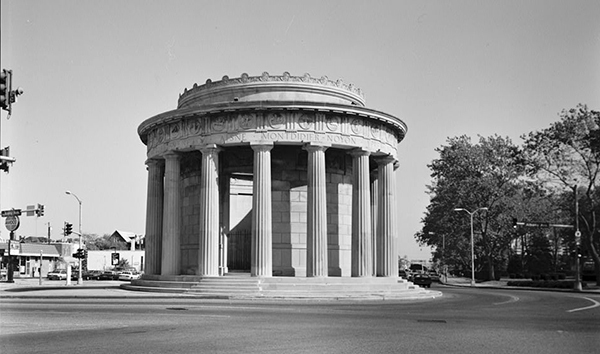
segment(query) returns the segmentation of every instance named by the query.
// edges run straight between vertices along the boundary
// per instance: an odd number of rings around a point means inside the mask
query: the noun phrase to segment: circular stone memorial
[[[284,74],[273,76],[265,72],[259,76],[244,74],[237,78],[224,77],[219,81],[208,80],[202,85],[195,84],[180,95],[177,108],[147,119],[138,128],[139,137],[147,147],[148,180],[144,276],[131,284],[141,290],[159,287],[198,290],[204,283],[241,279],[263,291],[274,288],[283,289],[285,284],[334,284],[338,287],[361,286],[369,291],[410,286],[398,279],[396,192],[396,171],[399,145],[408,130],[406,124],[397,117],[366,107],[362,90],[341,80]]]

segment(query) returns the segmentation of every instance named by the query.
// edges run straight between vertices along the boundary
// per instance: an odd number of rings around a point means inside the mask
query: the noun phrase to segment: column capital
[[[198,149],[198,151],[202,152],[203,154],[206,153],[217,153],[223,150],[222,148],[215,144],[208,144]]]
[[[164,160],[162,159],[150,158],[145,161],[146,168],[147,170],[152,167],[159,167],[159,168],[164,166]]]
[[[147,165],[154,164],[161,164],[165,161],[162,159],[154,158],[150,158],[145,161],[146,166]]]
[[[172,150],[163,154],[162,157],[165,159],[178,159],[180,158],[180,154],[177,152],[173,150]]]
[[[324,151],[331,147],[331,144],[322,143],[324,144],[318,143],[308,143],[303,145],[303,149],[310,152],[313,151]]]
[[[274,144],[272,143],[264,143],[258,142],[256,143],[250,143],[251,148],[255,151],[270,151],[274,146]]]
[[[349,152],[350,155],[354,157],[370,156],[372,152],[359,148],[358,149],[354,149],[350,151]]]
[[[386,156],[381,156],[375,157],[375,162],[379,165],[384,165],[390,163],[395,163],[398,161],[391,155],[384,155]]]

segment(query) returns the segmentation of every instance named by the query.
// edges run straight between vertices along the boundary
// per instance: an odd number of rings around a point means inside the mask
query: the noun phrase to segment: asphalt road
[[[0,353],[235,353],[544,353],[597,353],[600,349],[600,295],[555,292],[437,287],[444,292],[443,298],[414,301],[367,301],[355,302],[261,301],[133,299],[4,299],[0,304]]]

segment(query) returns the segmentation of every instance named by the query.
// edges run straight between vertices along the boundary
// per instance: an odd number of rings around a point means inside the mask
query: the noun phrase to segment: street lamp
[[[455,208],[454,211],[463,211],[467,212],[470,216],[471,228],[471,286],[474,287],[475,285],[474,264],[474,239],[473,220],[473,216],[477,211],[482,210],[486,210],[487,212],[488,208],[486,207],[481,207],[472,212],[470,212],[466,209],[462,208]]]
[[[79,249],[82,249],[82,202],[78,197],[78,196],[71,192],[67,190],[65,193],[74,197],[75,197],[79,204]],[[77,284],[80,285],[82,284],[82,262],[81,258],[78,258],[79,262],[78,266],[79,270],[78,275]]]

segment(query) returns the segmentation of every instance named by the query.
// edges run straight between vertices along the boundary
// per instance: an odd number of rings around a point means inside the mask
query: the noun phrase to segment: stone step
[[[354,298],[375,299],[399,299],[428,297],[431,293],[403,279],[370,277],[364,278],[336,277],[314,278],[274,277],[251,277],[249,273],[229,273],[224,276],[216,277],[188,276],[146,276],[142,279],[135,280],[121,287],[131,290],[154,292],[177,293],[184,295],[214,298],[260,298],[333,299],[350,299]]]

